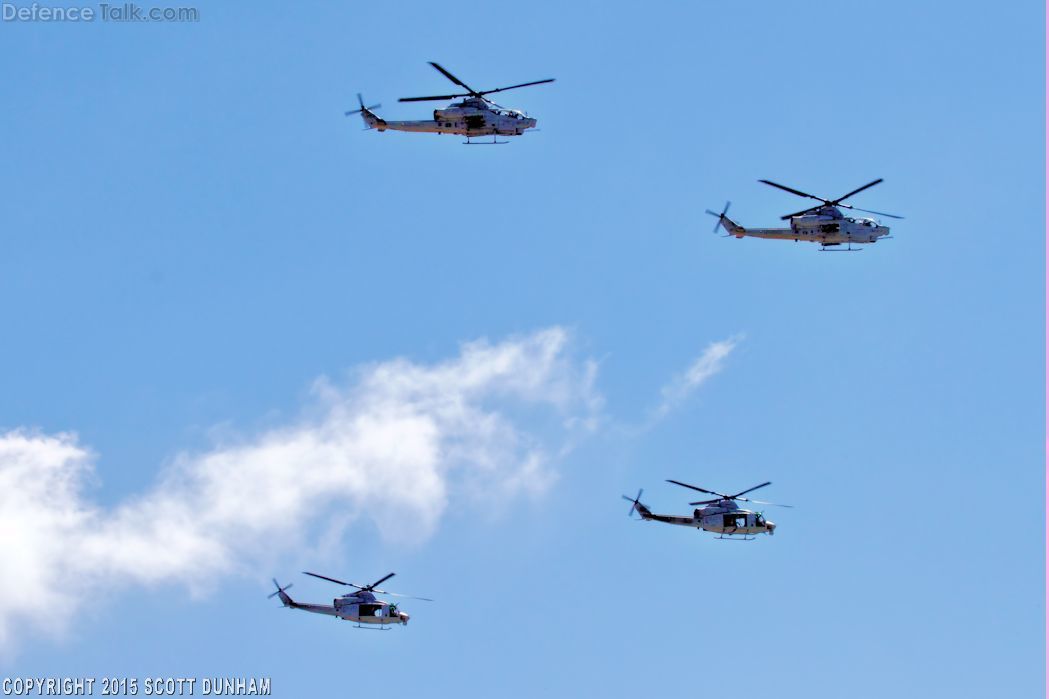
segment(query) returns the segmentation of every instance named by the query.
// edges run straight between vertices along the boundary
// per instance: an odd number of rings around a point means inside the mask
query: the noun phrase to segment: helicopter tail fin
[[[382,106],[378,104],[369,106],[365,106],[361,94],[357,93],[359,105],[358,109],[346,111],[345,116],[360,113],[367,129],[377,128],[380,131],[385,131],[387,123],[371,111]]]
[[[278,595],[284,607],[295,607],[298,605],[294,601],[285,591],[292,586],[292,584],[282,587],[274,578],[273,582],[277,589],[267,597],[271,598]]]

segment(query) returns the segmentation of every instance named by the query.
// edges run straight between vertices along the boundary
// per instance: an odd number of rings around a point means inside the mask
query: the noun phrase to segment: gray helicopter
[[[852,244],[870,244],[889,237],[890,229],[875,219],[867,217],[848,217],[841,212],[842,208],[898,219],[904,218],[893,214],[862,209],[843,202],[848,198],[882,182],[880,178],[833,200],[816,196],[767,180],[758,181],[793,194],[821,202],[821,204],[795,213],[784,215],[781,219],[790,221],[790,228],[747,228],[736,223],[727,217],[730,201],[720,214],[709,209],[705,212],[719,219],[714,228],[715,234],[722,225],[727,231],[726,237],[746,237],[813,242],[821,243],[821,251],[860,251]],[[847,248],[839,248],[843,244],[847,244]]]
[[[430,598],[409,596],[377,589],[377,585],[396,575],[392,572],[369,585],[360,585],[305,571],[304,574],[340,585],[356,588],[356,591],[334,598],[332,605],[327,605],[295,602],[285,591],[293,585],[281,586],[274,578],[273,583],[278,589],[268,597],[279,596],[284,607],[332,616],[338,619],[356,622],[357,628],[365,628],[364,625],[378,626],[382,631],[395,624],[407,625],[410,616],[399,610],[397,604],[383,601],[376,598],[376,594],[408,598],[433,602]]]
[[[391,121],[378,116],[372,111],[381,105],[366,107],[362,97],[358,94],[359,108],[344,112],[347,116],[360,113],[367,129],[376,129],[381,132],[391,130],[422,133],[453,134],[465,136],[468,145],[504,144],[509,142],[498,140],[498,136],[518,136],[536,127],[537,121],[519,110],[502,107],[489,99],[487,95],[519,88],[553,82],[555,79],[545,79],[489,90],[477,91],[467,85],[437,63],[430,62],[431,66],[466,92],[454,94],[400,98],[400,102],[439,101],[460,98],[465,98],[442,109],[433,110],[433,120]],[[492,141],[473,142],[471,138],[491,135]]]
[[[631,502],[630,516],[636,511],[644,521],[657,521],[676,525],[692,527],[717,534],[719,539],[736,539],[753,540],[756,534],[774,534],[776,524],[764,518],[764,513],[741,509],[736,502],[744,502],[785,507],[793,507],[742,497],[747,493],[768,486],[772,482],[766,482],[731,495],[723,494],[678,481],[668,479],[667,482],[707,494],[716,496],[716,498],[688,503],[694,506],[698,506],[691,515],[669,515],[653,513],[649,508],[640,502],[643,490],[639,490],[635,498],[623,495],[624,499]]]

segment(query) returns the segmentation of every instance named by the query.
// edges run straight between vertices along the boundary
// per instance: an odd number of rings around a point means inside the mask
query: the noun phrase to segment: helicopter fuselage
[[[515,110],[493,108],[483,100],[473,98],[454,103],[445,108],[433,110],[434,120],[390,121],[382,119],[365,109],[362,113],[365,124],[380,131],[393,130],[410,132],[455,134],[470,137],[492,135],[514,136],[523,134],[528,129],[535,128],[537,120]]]
[[[410,615],[399,611],[396,605],[378,599],[368,591],[343,596],[334,599],[332,605],[295,602],[279,585],[278,591],[282,604],[288,608],[326,615],[363,625],[372,625],[387,626],[396,624],[407,625]]]
[[[817,213],[793,217],[789,228],[746,228],[724,217],[722,221],[729,234],[738,238],[749,237],[813,242],[828,246],[853,243],[860,244],[871,244],[890,234],[890,229],[871,218],[856,218],[843,216],[838,209],[828,210],[829,206]]]
[[[764,533],[773,534],[776,527],[774,523],[765,519],[762,513],[741,509],[731,501],[722,501],[715,505],[695,509],[692,515],[668,515],[655,513],[639,503],[636,508],[642,519],[695,528],[726,536],[739,535],[751,535]]]

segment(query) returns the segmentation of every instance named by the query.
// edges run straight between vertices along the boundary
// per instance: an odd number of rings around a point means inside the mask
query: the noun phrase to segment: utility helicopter
[[[635,498],[623,495],[624,499],[631,502],[630,516],[636,511],[642,520],[659,522],[696,528],[717,534],[719,539],[733,539],[754,540],[756,534],[766,533],[773,536],[777,524],[765,519],[764,514],[740,508],[736,502],[744,502],[785,507],[793,507],[742,497],[747,493],[768,486],[772,482],[766,482],[731,495],[723,494],[668,478],[667,482],[717,497],[716,498],[688,503],[697,507],[691,515],[670,515],[653,513],[648,507],[640,502],[643,490],[639,490]]]
[[[278,589],[267,597],[279,596],[284,607],[332,616],[344,620],[356,622],[356,628],[365,628],[364,625],[379,626],[380,630],[387,630],[388,626],[395,624],[407,625],[410,616],[399,610],[397,604],[378,600],[376,594],[408,598],[433,602],[430,598],[409,596],[377,589],[377,585],[395,576],[392,572],[369,585],[360,585],[305,571],[304,574],[341,585],[358,589],[334,599],[332,605],[327,605],[295,602],[285,591],[293,585],[281,586],[274,578],[273,583]]]
[[[858,251],[862,248],[852,248],[853,244],[873,244],[880,238],[889,238],[890,229],[873,218],[863,217],[847,217],[841,212],[842,208],[898,219],[903,217],[886,213],[862,209],[843,202],[848,198],[882,182],[880,178],[833,200],[813,195],[764,179],[760,182],[793,194],[822,202],[820,204],[802,211],[782,216],[781,220],[790,220],[790,228],[745,228],[727,217],[730,201],[720,214],[709,209],[705,212],[719,219],[714,228],[715,234],[722,225],[728,233],[725,237],[748,237],[814,242],[821,243],[821,251]],[[849,247],[843,249],[834,247],[844,243]]]
[[[529,117],[520,110],[505,108],[488,99],[486,95],[519,88],[553,82],[555,79],[546,79],[489,90],[477,91],[467,85],[437,63],[429,62],[434,68],[456,85],[467,91],[463,93],[443,95],[400,98],[401,102],[433,101],[466,98],[433,112],[433,120],[387,121],[377,116],[373,111],[381,105],[366,107],[362,97],[358,93],[359,109],[344,112],[347,116],[360,113],[367,129],[388,130],[442,134],[446,133],[466,136],[465,144],[504,144],[510,141],[499,141],[497,136],[517,136],[536,126],[537,120]],[[492,135],[492,141],[474,142],[470,138]]]

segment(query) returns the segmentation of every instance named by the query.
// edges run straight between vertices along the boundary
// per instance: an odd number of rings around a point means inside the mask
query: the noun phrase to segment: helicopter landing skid
[[[829,252],[859,252],[864,250],[861,248],[852,248],[850,243],[848,248],[842,249],[836,248],[822,247],[818,250]]]
[[[510,141],[498,141],[496,135],[493,135],[493,140],[491,141],[475,142],[471,141],[469,135],[466,141],[462,142],[465,145],[497,145],[508,144]]]
[[[754,536],[744,534],[740,535],[732,534],[723,534],[715,538],[718,540],[750,541],[756,540],[756,537]]]

